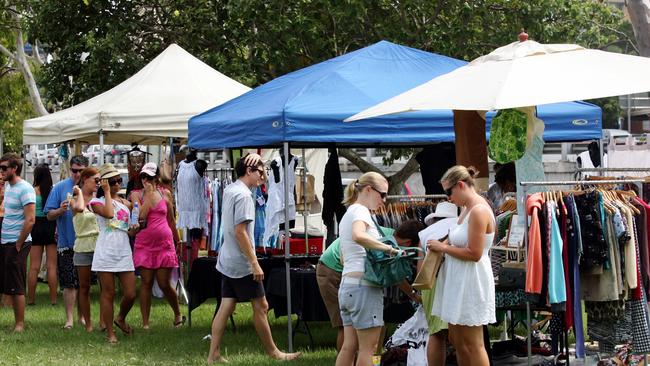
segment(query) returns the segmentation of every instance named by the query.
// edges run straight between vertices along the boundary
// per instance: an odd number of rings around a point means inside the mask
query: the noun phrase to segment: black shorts
[[[36,220],[31,232],[32,241],[32,245],[41,246],[47,245],[56,244],[55,237],[56,225],[56,221],[50,221],[45,217],[36,217]]]
[[[256,298],[260,298],[265,296],[263,281],[255,281],[252,274],[241,278],[231,278],[222,274],[221,291],[221,298],[234,298],[239,302],[246,302]]]
[[[0,247],[0,288],[3,294],[12,295],[25,295],[26,273],[26,268],[27,258],[31,248],[31,242],[25,242],[19,253],[16,249],[15,243],[1,244]]]
[[[57,253],[57,266],[58,278],[60,285],[60,289],[79,289],[79,282],[77,272],[74,265],[73,260],[74,253],[73,249],[66,249]]]

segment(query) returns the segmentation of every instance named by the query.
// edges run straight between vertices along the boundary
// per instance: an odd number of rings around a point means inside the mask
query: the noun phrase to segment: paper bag
[[[435,284],[437,275],[443,258],[442,254],[437,252],[427,251],[420,270],[417,275],[412,285],[413,288],[417,290],[432,289]]]

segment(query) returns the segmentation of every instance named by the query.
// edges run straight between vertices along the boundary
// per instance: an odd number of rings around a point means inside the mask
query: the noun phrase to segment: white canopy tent
[[[115,87],[76,106],[48,115],[24,121],[23,144],[36,144],[57,143],[74,140],[78,140],[90,143],[131,144],[158,144],[170,137],[187,138],[187,120],[193,116],[247,92],[250,88],[218,72],[189,53],[176,44],[172,44],[164,51],[133,76]]]

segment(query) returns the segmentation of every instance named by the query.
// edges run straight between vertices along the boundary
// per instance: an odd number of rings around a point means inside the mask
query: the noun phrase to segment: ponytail
[[[344,194],[344,199],[342,203],[347,206],[354,204],[357,201],[360,191],[367,186],[370,186],[376,189],[382,182],[385,183],[387,182],[385,178],[380,174],[376,172],[367,172],[360,176],[356,181],[349,184],[346,188]]]

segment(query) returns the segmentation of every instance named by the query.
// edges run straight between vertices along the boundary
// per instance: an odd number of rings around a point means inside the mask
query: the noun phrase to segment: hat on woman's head
[[[111,178],[117,176],[121,175],[120,174],[114,166],[110,163],[104,163],[99,169],[99,173],[101,177],[101,179],[106,179]]]
[[[151,162],[149,162],[143,166],[140,172],[140,174],[146,174],[152,177],[156,176],[157,166],[155,163]]]
[[[453,218],[458,217],[458,210],[457,206],[449,202],[441,202],[436,205],[435,212],[426,216],[425,220],[425,224],[428,226],[432,224],[436,218]]]

